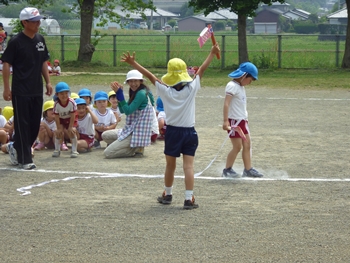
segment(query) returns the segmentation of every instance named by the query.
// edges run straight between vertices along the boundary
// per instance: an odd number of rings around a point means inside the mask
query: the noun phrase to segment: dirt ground
[[[0,154],[0,262],[201,262],[350,262],[350,106],[350,92],[346,90],[296,90],[257,88],[247,87],[249,122],[253,145],[253,166],[266,175],[261,179],[222,179],[221,174],[230,145],[225,132],[221,130],[224,88],[204,88],[199,92],[196,102],[196,126],[200,141],[195,160],[195,173],[201,173],[216,156],[211,166],[196,178],[194,191],[199,208],[192,211],[183,211],[184,188],[181,158],[178,160],[172,205],[164,206],[157,203],[156,198],[163,190],[162,174],[164,170],[163,141],[159,141],[145,150],[145,157],[141,159],[132,158],[108,160],[103,158],[101,148],[72,160],[67,152],[63,152],[60,158],[52,158],[50,150],[36,152],[35,161],[38,168],[33,171],[18,170],[10,166],[8,155]],[[244,167],[240,156],[232,168],[241,173]],[[107,87],[91,87],[94,92]],[[1,99],[0,106],[9,105]],[[73,87],[72,91],[77,92],[81,87]]]

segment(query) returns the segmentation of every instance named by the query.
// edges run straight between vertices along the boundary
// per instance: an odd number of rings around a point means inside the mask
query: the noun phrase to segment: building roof
[[[327,18],[330,19],[334,19],[345,18],[349,17],[347,15],[347,9],[345,6],[345,8],[338,10],[338,11],[328,15]]]
[[[206,18],[216,20],[225,20],[227,19],[232,20],[236,20],[238,19],[238,15],[236,13],[232,12],[228,9],[222,9],[215,11],[211,12],[206,16],[204,14],[204,13],[197,15],[197,17],[206,17]]]
[[[206,18],[207,17],[192,16],[188,16],[190,17],[186,17],[178,20],[179,21],[181,21],[192,18],[197,19],[202,21],[212,23],[210,22],[215,22],[214,20]]]
[[[144,13],[146,16],[147,17],[152,17],[150,16],[157,17],[178,17],[178,15],[171,12],[166,11],[160,8],[157,8],[155,12],[154,10],[152,15],[152,9],[145,9]],[[142,19],[140,13],[132,13],[128,11],[122,11],[122,8],[118,7],[113,10],[113,11],[121,17],[126,18],[129,13],[130,17],[127,18],[134,19]]]

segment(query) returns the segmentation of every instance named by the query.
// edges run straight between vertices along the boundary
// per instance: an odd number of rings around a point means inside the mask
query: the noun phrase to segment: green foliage
[[[23,29],[23,28],[22,24],[19,19],[12,19],[10,23],[9,24],[9,25],[13,26],[12,33],[12,34],[16,34],[22,31]],[[40,27],[39,29],[39,33],[43,35],[47,35],[46,34],[43,29],[43,28]]]
[[[318,27],[320,34],[342,34],[346,33],[347,25],[338,25],[330,24],[326,23],[328,24],[318,24]]]
[[[213,28],[216,32],[217,31],[225,30],[226,25],[226,21],[224,20],[219,20],[215,22],[213,26]]]
[[[296,33],[301,34],[312,34],[318,32],[318,26],[315,24],[309,21],[295,21],[293,24],[294,29]]]
[[[177,23],[177,21],[173,19],[172,19],[167,22],[170,26],[174,27]]]
[[[186,17],[191,16],[194,14],[194,8],[190,6],[189,5],[187,2],[183,4],[180,9],[180,17],[182,18]]]
[[[26,7],[26,5],[25,3],[22,3],[18,4],[13,4],[6,6],[0,8],[0,15],[7,18],[18,18],[21,10],[25,7]]]

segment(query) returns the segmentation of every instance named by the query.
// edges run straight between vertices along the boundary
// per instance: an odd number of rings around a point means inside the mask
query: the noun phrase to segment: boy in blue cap
[[[243,177],[262,177],[264,176],[251,166],[251,143],[250,134],[248,126],[248,113],[246,107],[246,94],[244,86],[251,84],[251,82],[258,79],[258,70],[255,65],[249,62],[245,62],[240,65],[239,68],[228,75],[232,80],[227,85],[224,93],[226,93],[223,110],[223,129],[228,131],[233,148],[228,154],[226,162],[226,167],[223,171],[222,176],[228,178],[234,178],[239,176],[232,168],[235,160],[243,146],[242,157],[244,165]],[[236,128],[243,130],[244,135],[239,133]]]

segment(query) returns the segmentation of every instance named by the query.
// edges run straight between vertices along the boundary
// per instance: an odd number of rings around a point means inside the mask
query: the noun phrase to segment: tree
[[[260,3],[271,4],[274,2],[284,3],[284,0],[249,0],[251,1],[243,0],[234,0],[236,1],[228,0],[215,0],[217,1],[209,0],[189,0],[189,6],[193,6],[195,10],[204,10],[204,14],[206,15],[214,11],[218,10],[222,8],[229,8],[231,12],[237,13],[238,17],[238,45],[239,63],[249,61],[246,36],[246,21],[248,16],[255,16],[255,12],[258,8]]]
[[[94,17],[100,17],[101,21],[100,25],[104,25],[109,21],[120,23],[121,17],[112,11],[118,6],[123,11],[128,11],[131,13],[138,13],[146,20],[144,13],[144,10],[148,8],[155,10],[152,0],[79,0],[75,0],[70,10],[76,11],[80,16],[81,22],[80,39],[80,43],[78,55],[78,61],[86,62],[90,62],[96,47],[91,43],[92,29],[93,21]],[[54,0],[28,0],[27,4],[39,8],[51,6],[57,1]],[[0,3],[7,5],[9,4],[9,0],[0,0]],[[14,0],[11,2],[21,2],[21,0]],[[126,17],[129,18],[130,14]]]
[[[347,12],[347,18],[348,16],[347,23],[347,29],[345,45],[345,50],[342,63],[342,68],[350,68],[350,0],[346,0]]]

